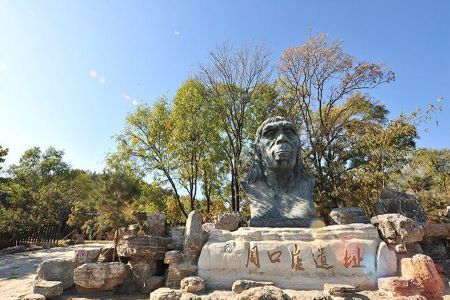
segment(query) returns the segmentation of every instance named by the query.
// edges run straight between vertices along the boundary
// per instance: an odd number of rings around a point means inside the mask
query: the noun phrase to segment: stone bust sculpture
[[[309,227],[312,221],[316,219],[316,214],[313,202],[312,192],[314,185],[314,179],[306,171],[300,157],[300,140],[293,123],[283,117],[276,116],[269,118],[262,123],[257,130],[254,143],[255,161],[251,169],[246,175],[241,184],[249,199],[251,217],[249,226],[286,227]]]

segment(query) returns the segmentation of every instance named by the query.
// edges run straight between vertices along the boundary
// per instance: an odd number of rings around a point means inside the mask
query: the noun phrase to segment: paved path
[[[0,256],[0,299],[4,300],[9,299],[21,299],[23,296],[32,292],[32,284],[35,278],[38,265],[45,259],[52,258],[72,258],[74,254],[74,250],[78,248],[90,248],[88,249],[105,247],[108,244],[102,243],[94,243],[90,244],[84,244],[65,247],[59,247],[34,251],[20,253],[2,256]]]

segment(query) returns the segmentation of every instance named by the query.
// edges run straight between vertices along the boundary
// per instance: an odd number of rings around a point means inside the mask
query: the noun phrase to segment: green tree
[[[325,208],[324,215],[331,207],[335,207],[342,203],[336,192],[339,182],[339,177],[347,171],[347,165],[353,158],[347,155],[347,141],[352,141],[351,124],[357,122],[375,123],[382,124],[385,118],[386,111],[384,106],[375,104],[362,95],[355,92],[376,87],[381,84],[393,81],[395,77],[393,72],[387,69],[383,65],[362,61],[358,61],[353,57],[343,52],[340,41],[329,42],[325,34],[320,34],[311,38],[305,43],[297,47],[293,47],[285,50],[280,58],[279,67],[279,76],[277,81],[282,105],[289,108],[286,112],[288,117],[301,126],[301,137],[303,141],[303,153],[306,163],[313,172],[316,178],[316,203]]]
[[[1,171],[3,167],[2,168],[2,163],[6,162],[4,157],[8,154],[8,148],[3,148],[0,144],[0,171]]]

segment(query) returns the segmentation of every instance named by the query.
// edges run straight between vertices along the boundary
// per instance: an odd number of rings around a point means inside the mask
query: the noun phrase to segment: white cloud
[[[140,103],[135,99],[133,99],[132,102],[133,105],[136,106]]]
[[[95,70],[91,70],[89,73],[89,75],[90,77],[95,78],[97,77],[97,72]]]
[[[122,94],[120,94],[122,98],[123,98],[128,101],[132,100],[131,99],[129,95],[123,92],[120,93]]]
[[[7,71],[8,68],[7,68],[6,64],[2,63],[0,63],[0,72]]]
[[[180,35],[180,32],[178,31],[174,31],[174,34],[178,36]]]
[[[103,84],[106,82],[106,78],[102,76],[100,78],[99,76],[99,81],[102,85]]]

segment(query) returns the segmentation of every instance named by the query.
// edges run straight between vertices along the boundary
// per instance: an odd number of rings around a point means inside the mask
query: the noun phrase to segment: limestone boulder
[[[130,270],[130,274],[133,280],[134,285],[136,286],[138,290],[144,293],[150,292],[147,287],[149,277],[153,276],[157,271],[157,263],[155,260],[138,257],[133,257],[128,261],[128,265]]]
[[[167,247],[170,250],[183,250],[184,237],[185,227],[177,226],[179,227],[171,227],[169,231],[169,236],[171,240]]]
[[[333,209],[330,213],[330,219],[332,220],[333,224],[341,224],[362,223],[366,223],[364,224],[371,223],[369,219],[362,208],[356,207],[347,207],[345,208],[337,208]]]
[[[129,271],[125,264],[118,262],[112,262],[108,263],[87,263],[78,267],[74,271],[74,281],[79,291],[84,292],[88,292],[111,291],[123,283],[128,274]]]
[[[324,286],[324,292],[329,295],[331,296],[346,297],[351,297],[355,292],[356,294],[356,289],[355,287],[351,285],[339,284],[335,284],[325,283]]]
[[[187,277],[182,279],[180,283],[180,289],[185,293],[196,293],[201,291],[205,288],[205,284],[203,279],[197,276],[190,276],[192,277]]]
[[[28,294],[23,297],[22,300],[46,300],[46,297],[44,295],[40,294],[36,294],[32,293],[34,294]]]
[[[37,273],[36,280],[57,281],[62,281],[63,289],[67,289],[73,286],[74,284],[73,278],[74,270],[79,264],[72,260],[58,258],[52,259],[47,259],[40,263],[37,269]]]
[[[166,264],[170,264],[182,262],[184,259],[184,254],[181,252],[176,250],[172,250],[165,253],[164,262]]]
[[[78,264],[87,263],[96,262],[100,254],[100,248],[96,249],[76,249],[74,252],[74,258],[75,262],[80,263]]]
[[[202,232],[202,218],[200,212],[195,210],[190,212],[187,219],[186,223],[186,227],[184,237],[184,253],[186,258],[193,262],[195,262],[200,254],[203,245]]]
[[[428,239],[443,238],[443,239],[450,238],[450,223],[432,224],[434,223],[424,223],[422,225],[424,229],[424,239]]]
[[[148,259],[163,260],[167,249],[167,245],[172,241],[169,237],[149,236],[124,236],[119,242],[117,248],[117,252],[119,256],[128,258],[135,257],[144,257]]]
[[[146,225],[145,232],[146,234],[154,236],[165,236],[166,222],[166,215],[162,213],[153,213],[148,215],[145,224]]]
[[[257,287],[246,290],[241,293],[239,297],[240,300],[287,300],[291,298],[279,288],[274,286],[263,286],[261,287]]]
[[[401,271],[402,277],[412,278],[418,281],[424,288],[423,296],[433,298],[442,296],[444,288],[444,284],[437,270],[433,261],[429,256],[419,254],[409,258],[405,258],[401,260]]]
[[[371,223],[377,227],[381,234],[383,239],[389,244],[408,244],[422,241],[424,233],[423,227],[413,220],[400,214],[384,214],[375,216],[371,219]]]
[[[150,293],[150,300],[180,300],[182,295],[181,291],[179,290],[163,287],[164,288],[159,288],[154,291]]]
[[[232,287],[232,291],[237,294],[239,294],[246,290],[257,287],[269,286],[273,286],[274,284],[273,282],[263,281],[243,280],[237,280],[233,283]]]
[[[150,276],[146,281],[144,289],[144,292],[150,292],[155,290],[164,286],[165,277],[163,276]]]
[[[377,278],[385,277],[396,274],[397,270],[397,256],[394,250],[389,248],[389,247],[385,242],[381,242],[378,247],[377,254]]]
[[[340,283],[371,289],[376,288],[378,275],[385,274],[392,276],[396,274],[396,256],[380,239],[376,227],[370,224],[356,224],[336,225],[319,228],[262,228],[242,227],[233,232],[221,230],[214,230],[211,234],[210,238],[203,248],[198,263],[198,276],[204,279],[208,289],[230,289],[236,280],[271,281],[278,287],[285,289],[316,290],[322,290],[324,283]],[[385,246],[380,249],[380,244]],[[389,266],[392,261],[394,266]]]
[[[33,293],[38,294],[44,295],[46,298],[50,298],[55,297],[62,295],[63,291],[63,285],[61,281],[55,281],[39,280],[34,283],[33,289]]]
[[[384,278],[378,278],[378,285],[379,289],[387,292],[396,297],[406,297],[418,295],[421,295],[424,290],[424,288],[416,279],[407,277],[388,277]]]
[[[234,231],[238,229],[239,227],[240,220],[240,216],[238,213],[234,212],[220,212],[216,217],[215,224],[215,228],[218,229],[223,230]]]
[[[198,269],[197,265],[193,264],[189,262],[183,261],[184,262],[170,264],[167,272],[166,285],[167,287],[174,288],[180,288],[180,284],[182,279],[188,277],[197,275],[197,271]]]
[[[398,191],[391,189],[385,189],[381,191],[379,200],[376,202],[375,207],[376,212],[378,215],[387,214],[394,214],[392,213],[400,214],[409,218],[417,222],[426,222],[427,217],[423,208],[420,203],[414,195],[409,194]]]

